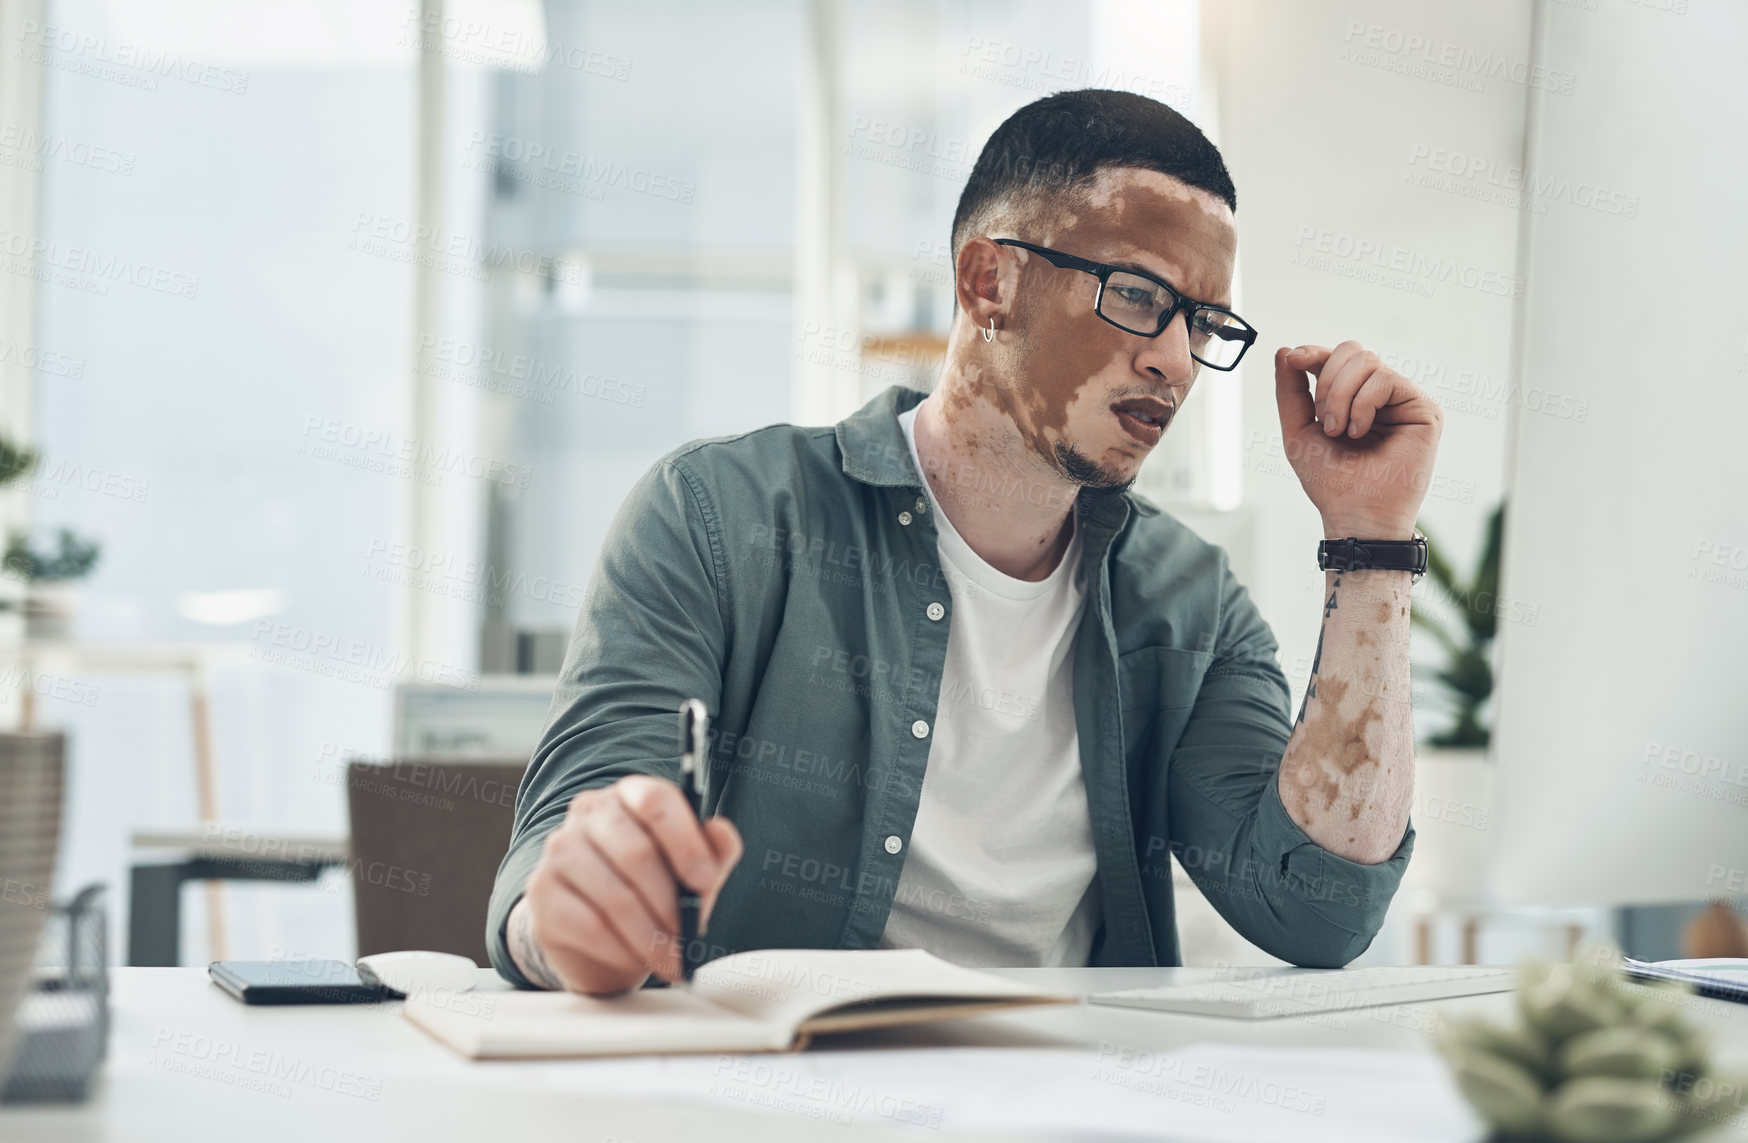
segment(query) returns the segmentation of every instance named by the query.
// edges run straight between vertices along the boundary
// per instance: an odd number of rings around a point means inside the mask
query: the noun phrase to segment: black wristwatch
[[[1417,583],[1426,572],[1428,557],[1427,541],[1417,528],[1411,540],[1364,540],[1353,537],[1320,541],[1318,548],[1318,565],[1321,570],[1407,570],[1413,573],[1413,582]]]

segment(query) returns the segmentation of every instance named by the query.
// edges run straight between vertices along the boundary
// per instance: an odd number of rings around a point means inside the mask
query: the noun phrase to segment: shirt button
[[[907,525],[911,524],[913,519],[912,514],[908,511],[901,511],[897,517],[898,521],[901,525]]]
[[[912,723],[911,730],[913,736],[919,739],[925,738],[929,733],[929,726],[927,722],[922,720],[918,720]]]
[[[927,606],[926,613],[929,619],[933,621],[937,621],[944,617],[945,610],[942,604],[938,602],[932,602]]]
[[[902,841],[897,835],[891,835],[886,838],[884,842],[884,849],[890,854],[898,854],[902,848]]]
[[[915,505],[916,511],[919,515],[927,513],[927,503],[924,498],[918,497]]]

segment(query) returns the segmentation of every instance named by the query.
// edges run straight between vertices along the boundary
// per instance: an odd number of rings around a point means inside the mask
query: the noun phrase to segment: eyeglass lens
[[[1101,293],[1099,311],[1104,317],[1125,329],[1150,337],[1159,330],[1161,316],[1172,308],[1177,299],[1159,284],[1134,274],[1118,271],[1110,274]],[[1249,327],[1235,316],[1218,310],[1198,309],[1190,323],[1190,352],[1203,363],[1219,368],[1228,367],[1236,362],[1246,347],[1245,335]]]

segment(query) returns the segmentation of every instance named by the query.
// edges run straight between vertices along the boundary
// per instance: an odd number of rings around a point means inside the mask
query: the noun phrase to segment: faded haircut
[[[1023,106],[999,126],[982,149],[958,203],[950,236],[955,262],[963,242],[990,229],[997,220],[1028,221],[1044,215],[1088,192],[1103,169],[1125,167],[1153,170],[1211,194],[1236,210],[1236,191],[1220,153],[1199,128],[1170,106],[1133,93],[1098,88],[1061,92]]]

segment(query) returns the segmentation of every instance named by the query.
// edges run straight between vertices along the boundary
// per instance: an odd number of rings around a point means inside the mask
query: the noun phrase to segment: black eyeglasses
[[[1039,254],[1054,266],[1086,272],[1100,279],[1095,310],[1102,319],[1124,331],[1150,338],[1160,336],[1179,312],[1185,312],[1191,356],[1199,363],[1224,372],[1235,368],[1258,334],[1256,330],[1228,309],[1191,300],[1159,278],[1131,269],[1091,261],[1048,248],[1012,239],[993,239],[996,243],[1020,248]]]

